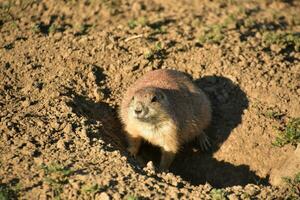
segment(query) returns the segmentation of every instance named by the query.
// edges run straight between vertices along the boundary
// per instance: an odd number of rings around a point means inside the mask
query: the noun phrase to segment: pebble
[[[257,188],[255,188],[255,186],[251,184],[249,184],[244,188],[247,193],[251,196],[253,196],[259,193],[258,192]]]
[[[230,200],[239,200],[239,197],[235,194],[231,194],[226,197]]]
[[[73,132],[72,124],[67,124],[63,130],[65,133],[70,134]]]
[[[57,145],[56,143],[57,148],[61,149],[65,149],[65,144],[64,140],[60,139],[59,141],[58,139]]]
[[[256,82],[256,87],[260,87],[262,83],[259,81]]]
[[[155,167],[152,161],[149,161],[143,169],[145,171],[152,175],[156,174],[155,173]]]
[[[62,35],[63,37],[62,32],[56,32],[53,36],[55,40],[59,41],[60,39],[61,41]]]
[[[110,200],[111,199],[107,193],[105,192],[104,192],[100,193],[100,194],[96,196],[96,199],[103,200]]]
[[[94,90],[94,95],[96,99],[96,102],[99,102],[103,100],[105,96],[101,89],[102,88],[96,87]]]
[[[58,91],[54,91],[54,92],[50,94],[51,99],[52,98],[56,98],[60,96],[60,93]]]
[[[262,36],[260,32],[256,32],[255,37],[260,39]]]
[[[70,179],[69,182],[72,186],[74,189],[79,190],[80,190],[80,183],[76,180],[74,180]]]
[[[275,74],[275,70],[273,69],[272,68],[269,72],[269,75],[273,76]]]
[[[37,125],[41,127],[45,126],[44,125],[44,122],[41,120],[37,119],[36,122]]]
[[[27,99],[26,100],[22,102],[22,106],[25,107],[25,108],[30,106],[31,105],[31,101]]]
[[[84,126],[81,130],[82,131],[77,131],[77,132],[81,139],[86,140],[84,141],[89,141],[89,139],[87,135],[87,130]]]
[[[50,127],[54,128],[52,129],[58,130],[60,126],[60,124],[56,121],[51,121],[50,123]]]
[[[88,75],[89,80],[94,81],[96,80],[96,77],[93,72],[89,72]]]
[[[277,53],[279,53],[282,49],[279,45],[275,44],[272,44],[270,47],[271,50]]]
[[[34,159],[34,163],[39,166],[42,165],[43,161],[44,162],[42,158],[40,157],[35,157]]]

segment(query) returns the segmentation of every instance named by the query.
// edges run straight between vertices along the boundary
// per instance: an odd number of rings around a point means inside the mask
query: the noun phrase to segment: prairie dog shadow
[[[241,90],[239,86],[233,83],[230,79],[219,76],[207,76],[194,81],[208,96],[212,104],[213,114],[213,119],[209,128],[205,132],[209,135],[212,146],[209,152],[201,152],[195,142],[188,143],[183,146],[182,151],[178,153],[170,169],[171,172],[182,177],[186,181],[194,185],[209,183],[215,187],[227,187],[237,185],[245,185],[249,183],[253,183],[268,184],[268,180],[259,178],[247,165],[236,166],[232,164],[217,160],[213,158],[213,153],[219,150],[220,146],[226,141],[232,130],[240,124],[243,112],[248,106],[248,101],[245,93]],[[92,138],[102,138],[108,143],[112,144],[123,152],[125,152],[126,142],[125,135],[120,122],[117,116],[116,110],[112,109],[109,105],[103,102],[97,103],[90,99],[70,91],[69,95],[73,93],[73,100],[69,104],[77,115],[86,117],[89,119],[88,123],[94,123],[95,120],[104,124],[99,132],[101,136],[96,133],[88,136]],[[160,149],[152,146],[148,144],[144,144],[140,150],[139,155],[145,163],[151,159],[157,166],[160,158]]]

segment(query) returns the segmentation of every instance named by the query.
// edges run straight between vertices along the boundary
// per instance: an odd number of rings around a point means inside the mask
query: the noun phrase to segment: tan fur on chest
[[[179,142],[177,142],[178,138],[177,134],[176,129],[173,122],[169,121],[162,122],[156,125],[147,123],[148,122],[143,122],[133,119],[128,123],[128,133],[134,133],[141,137],[152,144],[155,145],[162,147],[168,145],[169,144],[175,145]]]

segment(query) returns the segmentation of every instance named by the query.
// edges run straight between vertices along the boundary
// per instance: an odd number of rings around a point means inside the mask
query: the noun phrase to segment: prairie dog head
[[[167,97],[163,91],[161,89],[157,88],[147,87],[136,91],[131,100],[129,108],[129,115],[135,119],[145,122],[154,123],[161,121],[168,114],[167,112],[169,104]]]

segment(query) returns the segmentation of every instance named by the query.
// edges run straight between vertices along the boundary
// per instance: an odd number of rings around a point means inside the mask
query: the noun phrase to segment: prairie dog
[[[211,120],[211,107],[210,102],[204,92],[200,89],[183,73],[178,71],[165,69],[150,71],[144,75],[129,87],[125,93],[122,100],[119,112],[120,117],[124,125],[125,130],[127,134],[128,144],[128,150],[134,157],[138,153],[142,139],[160,147],[162,152],[162,155],[159,168],[166,171],[170,166],[176,154],[184,143],[188,142],[199,136],[202,147],[207,148],[209,144],[208,139],[203,131],[209,124]]]

